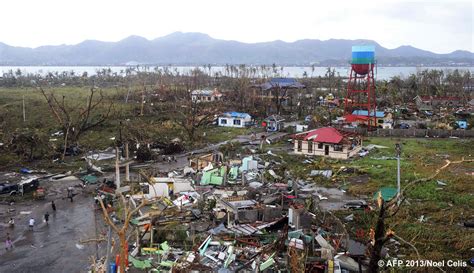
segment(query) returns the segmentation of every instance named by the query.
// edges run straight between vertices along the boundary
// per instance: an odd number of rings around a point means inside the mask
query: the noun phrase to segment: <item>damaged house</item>
[[[419,111],[432,111],[434,107],[435,108],[440,107],[453,107],[460,106],[462,103],[462,99],[458,97],[448,96],[416,96],[414,99],[415,102]]]
[[[323,127],[293,135],[294,145],[294,154],[313,155],[323,156],[327,157],[341,159],[347,159],[357,154],[362,149],[362,138],[358,133],[344,131],[331,127]]]
[[[374,113],[372,110],[369,117],[368,110],[354,110],[352,114],[344,117],[346,123],[350,123],[351,125],[356,127],[362,124],[368,125],[370,118],[374,117]],[[379,128],[388,129],[392,129],[393,121],[392,114],[387,112],[381,111],[375,111],[376,122],[376,126]]]
[[[278,115],[272,115],[268,117],[263,121],[262,126],[263,127],[265,128],[267,132],[276,132],[282,130],[284,127],[284,123],[285,119],[282,117]]]
[[[207,102],[220,101],[222,97],[222,93],[220,93],[217,89],[211,90],[208,89],[204,90],[195,90],[191,92],[191,97],[193,102]]]

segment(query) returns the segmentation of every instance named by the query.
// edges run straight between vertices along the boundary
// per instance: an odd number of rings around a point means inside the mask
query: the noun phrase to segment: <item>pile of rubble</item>
[[[342,223],[334,223],[327,211],[343,207],[345,191],[322,188],[306,181],[295,179],[285,169],[281,158],[271,153],[253,155],[227,160],[219,152],[191,158],[184,169],[154,176],[142,175],[142,181],[122,188],[123,193],[130,197],[136,205],[145,198],[148,205],[139,209],[139,215],[129,222],[139,232],[134,236],[130,236],[129,244],[134,246],[129,252],[129,263],[133,268],[144,269],[172,270],[176,272],[202,271],[209,272],[239,272],[289,269],[293,272],[323,272],[340,268],[352,271],[364,270],[367,264],[365,244],[350,240]],[[326,171],[315,171],[310,174],[330,177],[333,173]],[[334,207],[321,205],[334,199],[340,200]]]

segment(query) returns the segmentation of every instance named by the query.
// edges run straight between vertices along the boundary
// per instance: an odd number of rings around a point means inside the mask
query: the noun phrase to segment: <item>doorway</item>
[[[329,155],[329,145],[325,145],[325,155]]]

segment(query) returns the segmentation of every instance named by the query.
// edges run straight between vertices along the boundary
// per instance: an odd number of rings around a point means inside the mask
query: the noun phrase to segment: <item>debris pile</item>
[[[364,270],[368,264],[365,244],[351,240],[342,222],[334,220],[331,211],[350,209],[371,209],[363,200],[352,200],[342,189],[319,187],[312,182],[293,177],[286,169],[282,158],[272,153],[239,155],[235,158],[225,160],[221,152],[190,157],[188,166],[166,173],[141,172],[140,181],[126,183],[115,191],[128,196],[136,205],[145,200],[147,205],[140,208],[137,215],[130,220],[130,224],[137,233],[129,238],[129,265],[138,269],[172,270],[176,272],[202,271],[209,272],[240,272],[289,269],[293,272],[323,271],[332,268],[344,268],[348,270]],[[334,173],[331,169],[312,170],[307,177],[321,176],[328,179],[336,175],[357,172],[344,167]],[[99,194],[115,194],[114,190],[106,191],[103,184],[99,189]],[[346,222],[354,221],[354,213],[346,218]]]

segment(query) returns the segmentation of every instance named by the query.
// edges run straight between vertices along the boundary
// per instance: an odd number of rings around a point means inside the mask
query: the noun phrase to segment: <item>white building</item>
[[[222,96],[222,92],[221,94],[217,89],[212,90],[206,89],[208,90],[195,90],[191,92],[192,100],[194,102],[210,102],[217,101],[221,100]]]
[[[169,197],[174,194],[177,194],[181,192],[190,192],[194,191],[194,187],[192,186],[192,182],[190,179],[169,177],[153,177],[152,180],[155,183],[139,183],[142,189],[143,195],[141,194],[134,195],[133,197],[138,199],[143,196],[147,199],[150,199],[158,197]]]
[[[251,116],[250,115],[246,113],[232,112],[227,112],[218,117],[218,126],[227,127],[243,128],[249,126],[253,124],[253,120]]]

